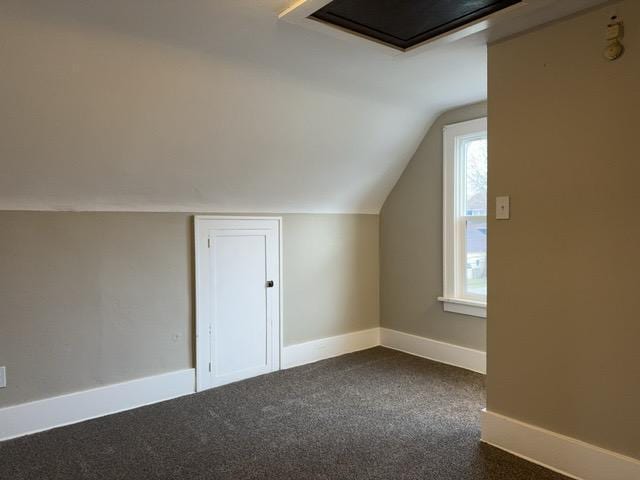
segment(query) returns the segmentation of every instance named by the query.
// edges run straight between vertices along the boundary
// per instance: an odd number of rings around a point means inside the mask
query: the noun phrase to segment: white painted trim
[[[190,394],[195,392],[195,369],[185,369],[49,398],[0,409],[0,441],[72,424]],[[288,346],[281,349],[281,368],[289,368],[381,345],[417,356],[483,373],[485,372],[486,354],[479,351],[384,328],[369,329]]]
[[[457,299],[441,297],[438,297],[438,301],[442,302],[444,311],[474,316],[482,318],[486,318],[486,302],[473,301],[464,299]]]
[[[195,219],[202,220],[271,220],[282,221],[282,216],[266,216],[256,215],[252,216],[238,215],[195,215]]]
[[[393,349],[439,362],[463,368],[484,374],[486,373],[486,352],[443,342],[432,339],[385,328],[381,328],[380,337],[381,345]]]
[[[464,292],[463,280],[466,273],[465,266],[465,238],[466,218],[460,208],[463,201],[463,193],[458,187],[464,180],[463,172],[458,161],[458,154],[462,141],[474,138],[485,137],[487,133],[487,116],[475,119],[443,126],[443,298],[482,302],[486,301],[486,297],[476,296],[472,297]],[[463,310],[456,313],[465,313]]]
[[[623,480],[640,479],[640,460],[626,456],[529,424],[495,413],[484,410],[482,416],[482,441],[520,457],[575,479],[584,480]]]
[[[481,373],[486,373],[486,353],[481,351],[385,328],[375,328],[282,347],[282,369],[290,368],[349,353],[374,347],[379,345],[413,355]]]
[[[530,2],[551,1],[549,0],[532,0],[513,5],[425,41],[406,50],[391,45],[340,27],[313,19],[310,15],[330,2],[330,0],[292,0],[286,8],[278,13],[278,18],[283,21],[315,30],[352,43],[358,42],[362,45],[368,46],[373,50],[389,56],[419,54],[431,48],[450,43],[494,27],[499,22],[503,22],[528,10],[523,8]]]
[[[185,369],[91,389],[21,404],[0,409],[0,441],[71,424],[175,398],[195,392],[195,369]]]
[[[305,342],[284,347],[282,351],[282,368],[290,368],[349,353],[374,347],[380,345],[380,328],[374,328],[341,335]]]
[[[196,337],[195,341],[196,355],[196,390],[199,391],[221,385],[212,384],[212,377],[208,367],[211,360],[209,348],[209,315],[208,296],[200,293],[208,291],[209,289],[206,269],[202,269],[203,254],[208,254],[209,250],[208,243],[209,237],[203,225],[208,221],[224,221],[227,225],[215,227],[218,229],[248,229],[247,222],[256,222],[250,226],[251,228],[270,229],[269,222],[276,222],[278,261],[278,278],[275,284],[278,292],[276,328],[272,332],[271,372],[281,369],[283,322],[283,249],[282,228],[283,218],[279,216],[212,215],[195,215],[194,220],[196,308]]]

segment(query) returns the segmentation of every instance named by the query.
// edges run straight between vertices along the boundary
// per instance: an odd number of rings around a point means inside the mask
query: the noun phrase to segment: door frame
[[[276,336],[278,348],[274,360],[273,370],[280,370],[282,363],[283,327],[283,254],[282,223],[282,217],[274,216],[238,216],[216,215],[194,215],[194,232],[195,296],[195,336],[194,340],[195,346],[196,391],[201,391],[210,388],[204,379],[209,377],[209,361],[204,359],[204,353],[209,351],[209,333],[207,313],[203,304],[204,288],[202,277],[202,262],[207,254],[208,246],[199,241],[205,221],[214,220],[231,220],[230,228],[238,228],[233,226],[233,221],[269,220],[277,222],[278,246],[278,268],[279,276],[278,317],[271,335]]]

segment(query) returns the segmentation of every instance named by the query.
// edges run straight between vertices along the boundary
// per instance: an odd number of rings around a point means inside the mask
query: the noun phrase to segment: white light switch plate
[[[510,196],[501,196],[496,198],[496,219],[510,219]]]
[[[2,388],[6,387],[6,367],[2,366],[1,368],[0,366],[0,388]]]

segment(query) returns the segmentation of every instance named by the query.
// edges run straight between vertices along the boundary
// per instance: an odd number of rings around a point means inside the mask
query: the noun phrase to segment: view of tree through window
[[[465,172],[464,198],[465,204],[463,209],[465,225],[465,251],[466,259],[465,292],[475,295],[486,296],[487,288],[487,219],[487,138],[482,138],[465,141],[463,148],[463,164]]]

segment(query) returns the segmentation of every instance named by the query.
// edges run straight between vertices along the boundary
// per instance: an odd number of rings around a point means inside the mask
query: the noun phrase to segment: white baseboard
[[[414,355],[430,359],[439,362],[486,374],[486,352],[481,351],[443,342],[398,331],[385,328],[381,328],[380,333],[381,345],[390,348]]]
[[[282,349],[282,368],[290,368],[380,345],[414,355],[481,373],[486,373],[486,353],[476,350],[406,333],[384,328],[375,328],[288,346]]]
[[[195,392],[195,369],[186,369],[110,385],[7,407],[0,409],[0,441],[79,422],[130,409],[174,398]]]
[[[302,365],[337,356],[373,347],[380,345],[380,328],[375,328],[321,339],[283,347],[282,354],[282,368],[284,369]]]
[[[484,410],[482,417],[482,441],[532,462],[579,480],[623,480],[640,479],[640,460],[618,454],[587,443],[498,414]]]
[[[182,396],[195,392],[195,369],[187,369],[143,378],[3,408],[0,408],[0,441],[79,422]],[[284,347],[281,356],[281,367],[285,369],[381,345],[415,355],[483,373],[485,372],[486,353],[388,329],[376,327],[369,329]]]

